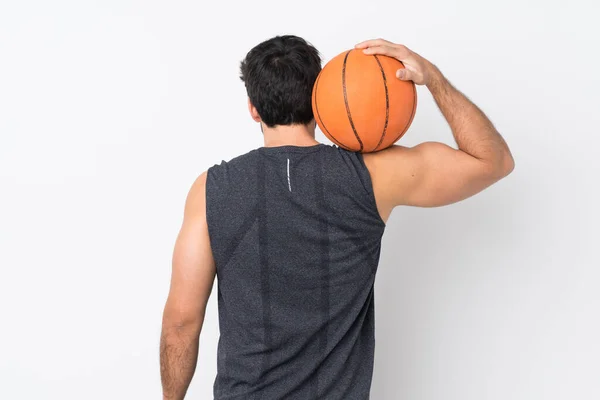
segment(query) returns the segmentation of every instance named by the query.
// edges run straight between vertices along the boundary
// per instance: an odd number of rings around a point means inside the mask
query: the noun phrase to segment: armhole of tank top
[[[364,161],[363,154],[359,152],[355,152],[362,168],[359,171],[363,185],[367,192],[367,196],[378,218],[380,223],[385,227],[386,223],[380,215],[375,196],[371,177],[370,172],[367,167]]]
[[[214,165],[207,169],[207,173],[205,189],[205,212],[209,242],[210,248],[214,258],[215,250],[213,240],[213,236],[211,233],[213,227],[212,223],[213,219],[211,204],[212,204],[211,195],[212,188],[211,186],[213,175],[215,171]],[[216,265],[216,259],[215,262]],[[218,273],[218,267],[217,270]]]

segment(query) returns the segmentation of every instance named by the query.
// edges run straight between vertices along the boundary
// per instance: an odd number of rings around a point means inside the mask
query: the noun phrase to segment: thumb
[[[408,70],[405,68],[401,69],[398,69],[396,73],[396,77],[401,80],[405,81],[413,79],[412,78],[412,72]]]

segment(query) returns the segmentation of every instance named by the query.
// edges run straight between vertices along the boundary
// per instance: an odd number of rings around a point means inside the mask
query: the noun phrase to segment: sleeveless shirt
[[[360,153],[350,152],[336,146],[319,144],[306,147],[291,146],[263,147],[208,168],[206,186],[206,212],[210,241],[217,272],[219,329],[220,334],[217,353],[217,372],[213,388],[214,400],[315,400],[368,400],[373,371],[375,339],[374,332],[374,283],[385,224],[378,213],[369,173]]]

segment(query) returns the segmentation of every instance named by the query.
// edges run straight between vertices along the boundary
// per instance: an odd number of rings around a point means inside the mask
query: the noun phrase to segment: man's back
[[[218,372],[214,385],[214,399],[368,399],[371,381],[374,351],[374,315],[373,288],[384,224],[377,210],[369,174],[359,153],[354,153],[332,146],[320,144],[306,147],[286,146],[261,148],[209,169],[206,182],[206,212],[210,241],[217,272],[220,337],[218,352]]]

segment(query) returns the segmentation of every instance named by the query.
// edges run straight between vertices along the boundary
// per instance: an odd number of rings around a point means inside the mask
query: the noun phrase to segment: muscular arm
[[[378,40],[363,43],[357,46],[365,49],[366,54],[381,54],[396,57],[405,64],[405,69],[399,71],[398,78],[426,85],[449,125],[458,146],[458,150],[444,144],[435,142],[426,142],[411,148],[396,145],[382,151],[365,155],[365,162],[372,175],[374,189],[382,217],[386,219],[396,205],[407,205],[427,207],[447,205],[467,198],[479,192],[509,174],[514,167],[514,161],[506,143],[490,121],[478,107],[452,85],[433,64],[403,46]]]
[[[514,162],[507,144],[488,118],[481,110],[447,80],[436,67],[432,66],[431,78],[427,86],[432,94],[435,101],[448,123],[458,146],[459,151],[474,158],[485,164],[481,166],[492,172],[504,175],[514,167]]]
[[[182,227],[177,238],[173,255],[171,283],[169,294],[164,309],[160,342],[160,369],[164,400],[180,400],[184,398],[195,371],[197,361],[199,337],[204,319],[206,305],[210,295],[216,273],[209,240],[205,209],[205,191],[206,173],[204,173],[194,183],[187,197]]]

